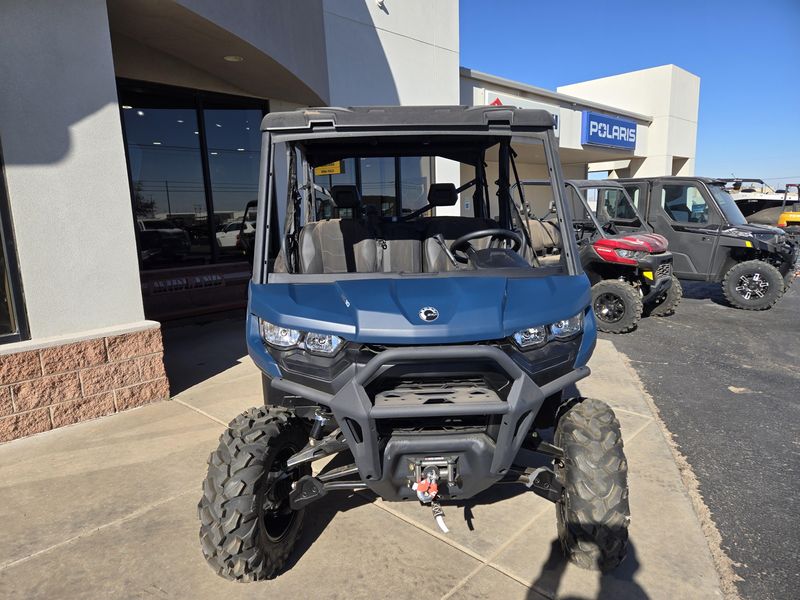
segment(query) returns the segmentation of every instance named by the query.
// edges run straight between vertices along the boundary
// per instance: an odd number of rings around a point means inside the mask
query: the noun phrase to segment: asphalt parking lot
[[[684,281],[684,299],[673,317],[643,319],[636,333],[620,336],[602,335],[629,357],[647,391],[651,394],[665,422],[700,481],[700,491],[722,536],[724,549],[736,564],[742,598],[795,598],[800,581],[800,528],[797,521],[800,508],[797,483],[800,471],[800,288],[796,284],[770,312],[740,311],[727,306],[718,286]]]

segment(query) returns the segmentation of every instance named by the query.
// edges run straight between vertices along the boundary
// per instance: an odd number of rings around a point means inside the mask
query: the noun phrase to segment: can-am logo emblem
[[[435,321],[439,316],[439,312],[436,308],[432,307],[422,307],[419,312],[419,316],[423,321],[430,322]]]

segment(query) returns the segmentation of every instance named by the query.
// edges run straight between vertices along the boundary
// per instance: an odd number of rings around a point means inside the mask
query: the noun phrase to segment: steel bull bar
[[[282,378],[273,378],[270,385],[286,393],[302,397],[329,408],[343,432],[361,476],[370,488],[382,478],[382,470],[376,421],[381,419],[439,417],[477,415],[503,415],[491,464],[490,476],[499,480],[509,469],[536,415],[546,398],[589,375],[589,367],[580,367],[542,386],[537,385],[523,369],[507,354],[498,348],[490,346],[441,346],[431,347],[396,348],[383,351],[368,362],[334,395]],[[510,378],[512,385],[506,400],[463,403],[443,403],[406,406],[373,406],[365,387],[384,371],[397,364],[457,360],[486,360],[496,363]]]

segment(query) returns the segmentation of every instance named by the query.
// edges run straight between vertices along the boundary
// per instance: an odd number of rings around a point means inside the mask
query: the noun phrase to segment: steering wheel
[[[523,239],[519,233],[508,229],[498,228],[480,230],[471,232],[458,238],[450,244],[450,251],[454,254],[461,253],[466,254],[468,258],[475,253],[475,249],[470,242],[475,239],[491,236],[494,239],[504,239],[512,242],[512,250],[516,252],[522,247]]]
[[[614,235],[618,233],[618,231],[616,225],[613,221],[607,221],[602,227],[602,229],[606,231],[608,233]]]

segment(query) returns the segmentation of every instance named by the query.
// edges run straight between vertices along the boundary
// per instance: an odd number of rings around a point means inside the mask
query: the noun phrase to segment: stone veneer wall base
[[[107,335],[59,345],[50,344],[45,347],[0,355],[0,442],[12,440],[66,425],[107,415],[152,402],[169,398],[169,386],[163,363],[163,349],[160,328],[156,322],[152,327],[139,331],[114,335]]]

